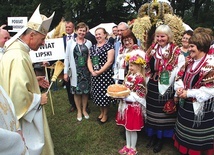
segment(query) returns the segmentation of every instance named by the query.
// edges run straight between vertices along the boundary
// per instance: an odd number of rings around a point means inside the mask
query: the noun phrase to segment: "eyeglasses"
[[[118,32],[122,32],[128,29],[118,29]]]
[[[124,40],[123,38],[123,43],[127,43],[125,42],[132,43],[133,41],[133,39],[129,38],[125,38]]]
[[[184,37],[181,39],[185,40],[189,40],[191,38]]]

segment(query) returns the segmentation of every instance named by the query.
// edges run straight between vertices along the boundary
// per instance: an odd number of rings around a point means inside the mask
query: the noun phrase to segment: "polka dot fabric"
[[[113,75],[112,65],[107,70],[100,75],[95,77],[96,76],[92,76],[92,81],[91,85],[92,89],[91,92],[93,100],[93,104],[94,103],[98,106],[107,106],[113,101],[110,97],[106,96],[107,91],[107,87],[112,84],[114,84],[114,81],[112,77]],[[99,57],[99,65],[95,67],[93,64],[93,68],[94,70],[98,70],[107,62],[107,58],[108,52],[109,50],[113,49],[113,45],[108,43],[107,43],[100,47],[96,47],[96,45],[93,45],[90,50],[90,55],[91,61],[95,55]]]

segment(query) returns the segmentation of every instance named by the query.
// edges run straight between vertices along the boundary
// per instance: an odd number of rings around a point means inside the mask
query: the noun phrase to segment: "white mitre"
[[[38,32],[46,36],[48,32],[52,21],[55,13],[54,11],[53,14],[48,18],[44,15],[40,14],[39,7],[40,9],[40,3],[37,8],[34,12],[27,24],[27,25],[23,27],[20,31],[9,40],[5,43],[5,47],[7,48],[8,47],[18,38],[29,28]]]

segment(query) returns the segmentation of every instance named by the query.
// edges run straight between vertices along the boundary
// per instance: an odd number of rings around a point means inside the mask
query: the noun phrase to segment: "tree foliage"
[[[44,1],[38,0],[0,0],[0,25],[7,23],[7,17],[21,16],[25,16],[30,17],[37,6],[41,3],[41,7],[40,12],[45,15],[50,16],[53,11],[55,11],[54,21],[53,19],[52,27],[54,27],[58,24],[62,17],[64,17],[68,20],[72,20],[76,24],[82,21],[86,23],[91,27],[103,22],[113,22],[117,24],[122,21],[126,22],[133,19],[137,17],[138,10],[143,4],[152,1],[150,0],[95,0],[97,1],[91,0],[42,0]],[[183,18],[185,22],[189,24],[195,28],[195,26],[200,26],[213,27],[213,8],[212,10],[214,4],[213,0],[194,0],[194,4],[192,0],[168,0],[170,1],[175,13],[176,14]]]
[[[65,18],[68,19],[72,20],[76,23],[83,21],[89,24],[89,26],[94,26],[100,23],[105,22],[113,22],[117,23],[121,21],[128,21],[126,20],[130,18],[134,18],[132,13],[128,13],[130,9],[130,7],[124,7],[123,5],[124,1],[122,0],[116,0],[118,1],[112,0],[99,0],[95,1],[81,0],[64,0],[65,4],[64,3],[65,13]]]

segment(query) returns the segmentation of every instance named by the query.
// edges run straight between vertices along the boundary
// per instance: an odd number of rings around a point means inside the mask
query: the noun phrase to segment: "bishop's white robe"
[[[27,44],[19,40],[17,40],[8,47],[7,47],[0,63],[0,84],[5,90],[9,95],[14,105],[15,109],[16,115],[20,123],[21,127],[30,155],[38,155],[42,154],[46,155],[50,155],[54,154],[53,145],[48,125],[44,107],[39,108],[41,100],[41,94],[36,76],[34,70],[32,66],[32,62],[29,55],[30,50]]]
[[[18,131],[20,129],[18,121],[15,115],[15,110],[13,104],[11,100],[7,94],[0,85],[0,155],[29,155],[29,154],[24,142],[21,137],[19,133],[15,132]]]

